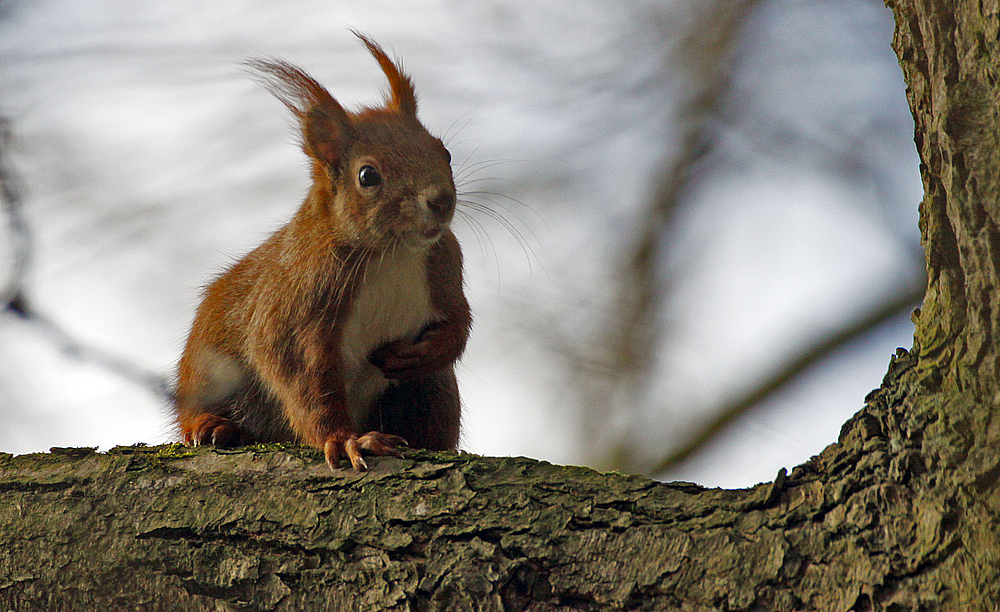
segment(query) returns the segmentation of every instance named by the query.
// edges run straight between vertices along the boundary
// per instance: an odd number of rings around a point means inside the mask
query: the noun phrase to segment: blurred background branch
[[[0,280],[0,304],[3,310],[21,314],[26,307],[24,293],[31,252],[31,237],[29,228],[24,215],[21,189],[9,160],[9,150],[11,138],[11,126],[7,118],[0,116],[0,203],[7,226],[8,246],[6,279]]]
[[[713,410],[715,417],[700,429],[689,433],[685,443],[650,468],[640,469],[638,465],[628,467],[655,477],[674,468],[703,448],[736,419],[778,392],[797,377],[849,343],[876,330],[901,314],[912,312],[922,301],[926,287],[925,278],[898,289],[894,294],[886,296],[887,301],[862,314],[858,320],[846,322],[842,328],[811,344],[800,348],[796,354],[789,356],[787,363],[770,377],[744,395]]]
[[[593,342],[576,355],[573,366],[583,408],[582,430],[592,437],[594,432],[605,431],[613,440],[605,449],[591,448],[592,462],[605,468],[627,471],[634,469],[637,452],[635,431],[613,427],[623,422],[635,422],[628,413],[635,409],[649,379],[659,344],[663,337],[663,325],[658,322],[664,297],[670,292],[670,281],[662,272],[668,235],[676,232],[677,212],[686,189],[695,179],[698,166],[711,152],[713,144],[712,127],[718,121],[722,101],[728,88],[736,49],[741,39],[742,26],[759,0],[722,0],[699,4],[690,27],[678,45],[679,61],[687,78],[685,96],[676,119],[679,135],[678,153],[665,161],[658,175],[656,192],[637,218],[637,237],[620,258],[606,326]]]
[[[73,359],[94,365],[145,389],[155,397],[163,401],[171,401],[173,395],[171,381],[166,377],[146,370],[131,361],[94,346],[90,346],[76,338],[55,321],[34,309],[28,295],[28,278],[32,257],[32,234],[25,215],[20,182],[9,157],[12,135],[10,121],[0,116],[0,198],[12,245],[8,277],[0,286],[0,300],[3,315],[15,317],[31,325],[43,339],[49,342],[63,354]]]
[[[895,321],[920,303],[926,283],[922,274],[901,275],[902,282],[884,287],[885,293],[856,315],[843,311],[844,320],[790,348],[761,380],[736,398],[723,397],[704,411],[710,418],[702,422],[694,421],[661,459],[649,460],[650,432],[643,424],[642,410],[649,410],[650,384],[658,374],[658,356],[662,354],[672,324],[664,314],[673,292],[671,241],[684,233],[682,209],[692,203],[692,195],[725,161],[726,154],[715,149],[724,140],[721,131],[735,124],[729,113],[741,113],[740,101],[734,101],[732,82],[747,35],[744,27],[763,3],[753,0],[723,0],[699,4],[701,9],[678,44],[677,56],[687,78],[685,96],[676,115],[678,151],[663,163],[654,194],[636,219],[635,238],[624,249],[611,284],[613,291],[603,330],[571,352],[572,384],[582,407],[581,438],[590,441],[588,461],[602,468],[661,476],[705,448],[745,413],[775,397],[804,374],[848,344],[874,334],[888,322]],[[895,198],[888,176],[866,160],[865,142],[836,142],[805,132],[792,135],[794,146],[810,150],[827,172],[848,174],[851,181],[870,180],[876,197],[887,203]],[[906,267],[922,271],[922,251],[918,248],[906,251]],[[773,151],[763,148],[750,154],[766,158]]]

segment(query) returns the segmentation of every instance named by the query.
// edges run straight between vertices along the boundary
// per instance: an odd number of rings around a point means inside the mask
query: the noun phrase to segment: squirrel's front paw
[[[190,428],[184,431],[184,444],[195,447],[206,444],[223,447],[238,445],[240,438],[239,428],[230,419],[205,412],[197,417]]]
[[[369,356],[369,361],[381,370],[386,378],[398,380],[410,380],[428,375],[434,371],[432,361],[429,357],[431,345],[425,340],[410,342],[401,340],[388,343],[377,349]]]
[[[368,467],[361,454],[362,449],[371,455],[403,457],[399,446],[407,444],[405,439],[399,436],[372,431],[360,436],[352,433],[342,432],[332,435],[326,439],[323,449],[327,462],[331,469],[335,469],[339,467],[341,456],[347,456],[355,470],[360,472],[367,471]]]

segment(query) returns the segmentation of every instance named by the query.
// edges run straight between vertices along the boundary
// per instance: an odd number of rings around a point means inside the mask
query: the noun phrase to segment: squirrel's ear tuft
[[[251,59],[244,63],[254,77],[292,112],[300,122],[304,139],[303,148],[307,154],[335,170],[339,167],[346,149],[350,125],[347,113],[323,86],[295,65],[280,60],[268,59]]]
[[[403,72],[398,64],[392,60],[388,56],[379,45],[363,34],[355,30],[351,31],[360,39],[380,65],[389,82],[391,97],[387,102],[387,108],[416,118],[416,95],[410,78]]]

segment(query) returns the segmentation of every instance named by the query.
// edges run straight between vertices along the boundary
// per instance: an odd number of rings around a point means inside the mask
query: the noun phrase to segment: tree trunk
[[[1000,610],[1000,423],[994,416],[1000,396],[1000,354],[994,341],[1000,325],[1000,30],[999,0],[901,0],[890,2],[898,21],[894,45],[907,79],[926,194],[921,206],[921,229],[927,256],[928,288],[911,351],[899,350],[880,389],[868,396],[865,408],[844,426],[839,441],[790,474],[750,490],[712,490],[530,461],[416,452],[403,459],[375,459],[370,473],[330,472],[316,451],[274,446],[228,452],[170,447],[117,449],[107,454],[65,449],[50,454],[0,458],[0,610],[893,610]]]

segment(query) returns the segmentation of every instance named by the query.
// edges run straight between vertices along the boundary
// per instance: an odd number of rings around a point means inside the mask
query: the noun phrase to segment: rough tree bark
[[[868,397],[865,408],[844,425],[840,439],[804,465],[752,490],[722,491],[513,459],[422,453],[377,461],[369,474],[331,473],[314,451],[274,447],[225,452],[168,447],[119,449],[107,454],[71,450],[0,459],[0,610],[858,610],[1000,610],[1000,420],[994,418],[1000,397],[1000,353],[995,342],[1000,324],[1000,41],[998,0],[890,0],[898,25],[894,44],[907,79],[926,194],[920,208],[929,284],[911,350],[896,353],[882,386]]]

